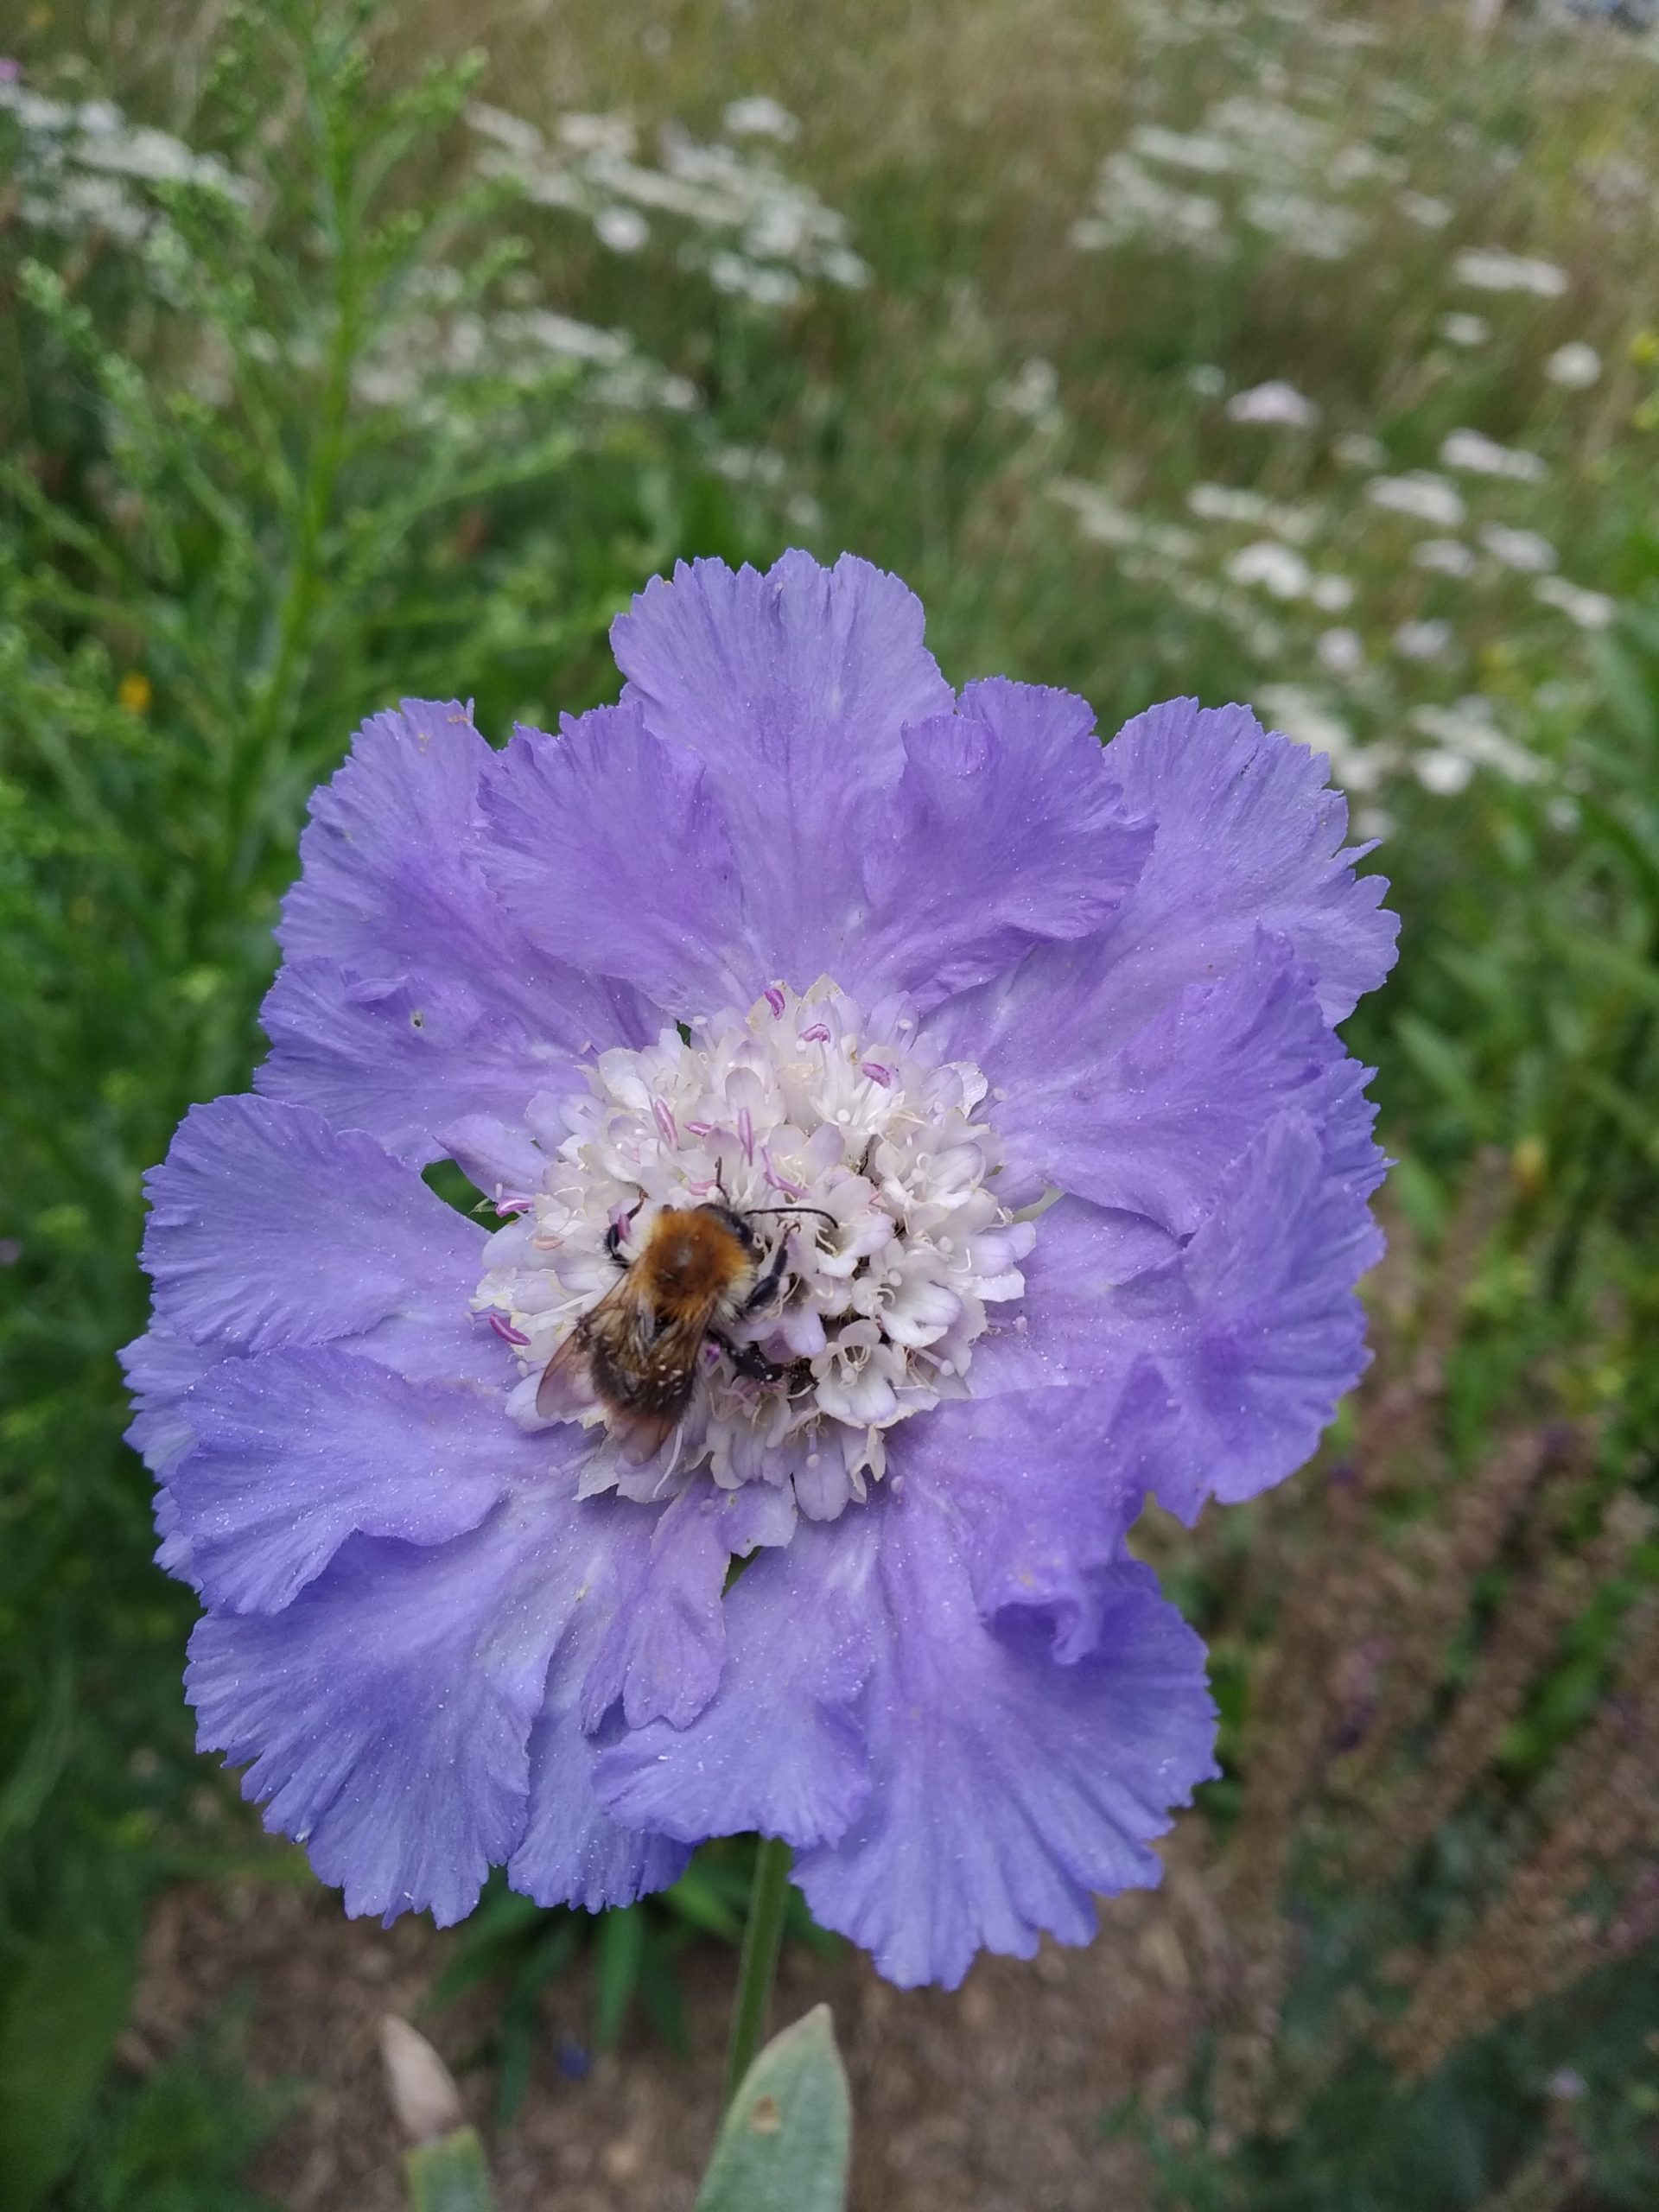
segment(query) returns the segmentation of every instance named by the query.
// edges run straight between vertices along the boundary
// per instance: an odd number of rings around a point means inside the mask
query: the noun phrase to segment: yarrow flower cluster
[[[304,834],[255,1093],[194,1108],[151,1182],[152,1327],[124,1356],[139,1409],[130,1434],[157,1477],[161,1560],[203,1599],[187,1679],[204,1744],[247,1768],[244,1786],[357,1912],[466,1915],[492,1865],[539,1902],[618,1905],[673,1881],[703,1838],[752,1829],[788,1840],[808,1904],[900,1983],[958,1982],[976,1953],[1090,1937],[1096,1896],[1158,1879],[1151,1841],[1214,1766],[1203,1649],[1127,1545],[1148,1497],[1181,1516],[1258,1493],[1301,1465],[1364,1359],[1355,1281],[1375,1258],[1373,1109],[1332,1027],[1393,960],[1379,878],[1357,878],[1325,761],[1235,708],[1156,707],[1102,747],[1080,699],[997,679],[951,692],[924,645],[918,601],[867,563],[787,555],[766,575],[701,561],[651,585],[614,628],[621,702],[492,749],[461,705],[413,702],[368,721]],[[672,1338],[696,1362],[660,1448],[639,1450],[608,1370],[570,1402],[543,1384],[626,1307],[642,1363]],[[664,1301],[690,1294],[696,1223],[732,1259],[688,1332]],[[443,1160],[465,1171],[500,1226],[447,1205],[421,1172]]]

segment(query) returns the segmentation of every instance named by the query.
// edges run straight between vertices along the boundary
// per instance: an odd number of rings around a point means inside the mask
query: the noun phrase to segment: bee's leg
[[[746,1318],[760,1310],[772,1300],[788,1265],[787,1237],[779,1244],[769,1264],[744,1300],[740,1309],[740,1318]]]
[[[737,1374],[747,1378],[764,1382],[776,1382],[785,1370],[769,1358],[753,1344],[734,1344],[725,1338],[710,1331],[709,1338],[726,1353]]]
[[[619,1268],[626,1272],[630,1264],[621,1251],[623,1224],[613,1220],[607,1227],[604,1239],[604,1245],[607,1255]],[[634,1207],[622,1218],[629,1229],[645,1202],[644,1192]]]

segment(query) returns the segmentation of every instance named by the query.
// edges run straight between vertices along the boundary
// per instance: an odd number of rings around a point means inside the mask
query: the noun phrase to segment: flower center
[[[605,1323],[591,1319],[607,1295],[638,1325],[620,1346],[621,1377],[609,1363],[574,1416],[594,1430],[595,1448],[581,1487],[654,1499],[704,1465],[725,1489],[758,1479],[787,1488],[812,1518],[832,1518],[886,1471],[886,1430],[965,1390],[973,1344],[988,1326],[987,1306],[1019,1299],[1035,1230],[999,1202],[1000,1151],[990,1127],[975,1118],[988,1084],[972,1065],[940,1062],[896,1001],[865,1012],[826,977],[803,995],[776,985],[746,1014],[732,1010],[663,1034],[653,1046],[602,1053],[555,1127],[536,1131],[550,1155],[541,1187],[503,1200],[517,1217],[493,1237],[475,1305],[518,1348],[526,1378],[509,1403],[516,1419],[536,1426],[537,1385],[550,1360],[579,1363]],[[692,1329],[677,1331],[676,1241],[658,1228],[666,1211],[715,1208],[743,1225],[741,1265],[721,1296],[695,1306]],[[644,1358],[655,1329],[661,1345],[693,1340],[696,1375],[669,1439],[640,1465],[620,1446],[630,1363]]]

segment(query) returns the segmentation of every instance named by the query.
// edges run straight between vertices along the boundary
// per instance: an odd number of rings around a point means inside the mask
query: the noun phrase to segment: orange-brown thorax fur
[[[645,1294],[658,1313],[672,1318],[696,1307],[706,1312],[740,1285],[752,1271],[752,1262],[735,1234],[713,1212],[692,1209],[666,1211],[658,1216],[637,1264]]]

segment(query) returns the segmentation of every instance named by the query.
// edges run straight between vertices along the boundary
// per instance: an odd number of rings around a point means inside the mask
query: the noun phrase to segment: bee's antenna
[[[839,1225],[836,1217],[825,1210],[807,1205],[786,1205],[745,1208],[746,1214],[812,1213],[835,1227]]]

